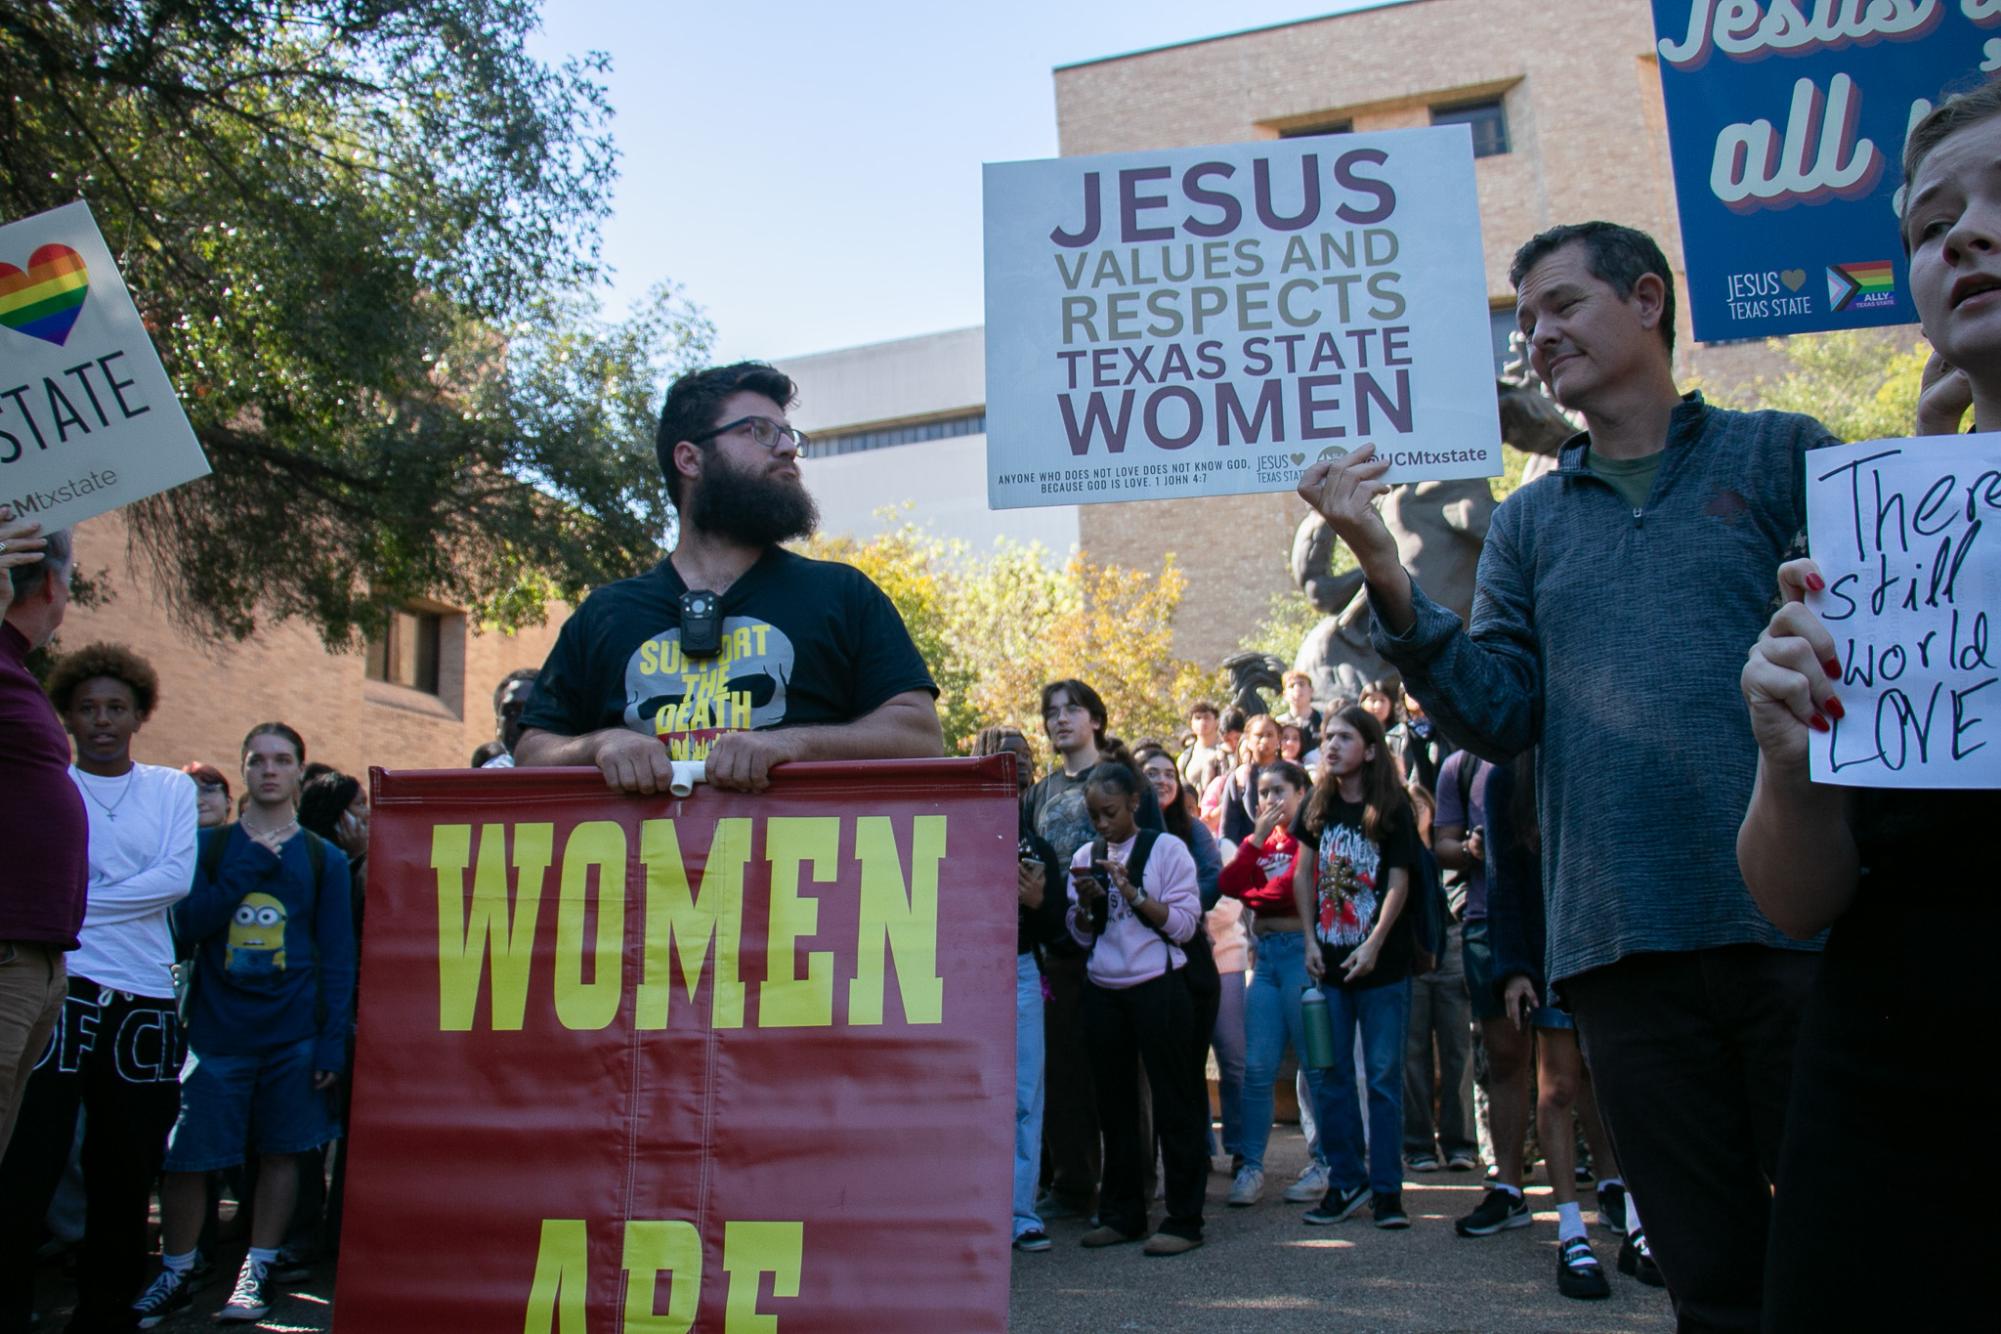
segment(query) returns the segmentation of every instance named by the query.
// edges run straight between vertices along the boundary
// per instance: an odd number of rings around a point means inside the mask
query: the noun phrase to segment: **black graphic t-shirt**
[[[688,587],[668,559],[646,574],[595,590],[561,630],[522,722],[526,726],[570,737],[617,726],[662,738],[674,759],[702,760],[720,732],[855,721],[902,692],[937,689],[892,602],[866,575],[848,565],[810,559],[773,546],[720,596],[721,652],[699,659],[682,653],[679,600]]]
[[[1340,982],[1341,965],[1374,930],[1389,892],[1389,873],[1397,868],[1405,871],[1414,890],[1420,844],[1407,806],[1392,817],[1379,843],[1364,835],[1364,806],[1335,797],[1327,823],[1316,836],[1307,829],[1308,804],[1303,803],[1291,831],[1316,861],[1318,904],[1313,928],[1327,967],[1327,984],[1364,988],[1398,982],[1410,974],[1412,963],[1411,905],[1408,890],[1402,910],[1392,924],[1371,972],[1352,985]]]

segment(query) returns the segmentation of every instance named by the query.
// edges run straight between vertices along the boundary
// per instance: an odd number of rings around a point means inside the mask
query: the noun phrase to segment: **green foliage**
[[[153,561],[181,619],[213,632],[246,636],[260,616],[305,617],[338,646],[412,596],[443,598],[507,626],[540,616],[541,602],[644,567],[671,515],[650,451],[650,406],[659,378],[706,350],[709,326],[665,287],[626,324],[608,325],[578,297],[600,273],[597,233],[615,173],[599,57],[548,68],[525,53],[538,5],[523,0],[0,0],[0,218],[29,215],[83,196],[92,206],[216,473],[128,510],[135,548]]]
[[[1062,568],[1051,567],[1039,547],[1000,543],[991,554],[975,557],[962,542],[947,542],[912,524],[868,539],[817,538],[805,545],[806,554],[853,563],[881,585],[897,607],[941,689],[939,708],[948,751],[965,752],[980,727],[1003,724],[1015,725],[1039,747],[1044,737],[1038,712],[1040,687],[1049,680],[1072,676],[1090,682],[1105,699],[1113,732],[1132,742],[1144,737],[1173,738],[1179,730],[1184,701],[1219,689],[1218,678],[1172,653],[1172,626],[1186,582],[1170,558],[1158,574],[1093,563],[1075,554]]]
[[[1294,664],[1303,641],[1324,617],[1301,591],[1272,593],[1263,620],[1240,641],[1236,651],[1272,654],[1290,667]],[[1354,566],[1353,558],[1344,545],[1336,548],[1333,574]]]
[[[1882,332],[1871,330],[1853,330],[1769,340],[1768,346],[1785,356],[1790,367],[1776,380],[1759,379],[1750,390],[1726,406],[1799,412],[1818,418],[1839,440],[1852,441],[1908,436],[1914,428],[1921,375],[1929,349],[1923,342],[1903,350]]]

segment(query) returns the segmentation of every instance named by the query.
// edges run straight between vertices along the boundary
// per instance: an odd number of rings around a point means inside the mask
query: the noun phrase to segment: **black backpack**
[[[1191,994],[1205,995],[1220,994],[1220,978],[1203,917],[1198,913],[1196,929],[1187,942],[1173,942],[1162,928],[1147,923],[1170,947],[1182,949],[1187,962],[1180,971]],[[1137,886],[1143,886],[1146,863],[1154,844],[1163,836],[1162,832],[1143,828],[1137,832],[1133,851],[1125,866],[1128,878]],[[1094,864],[1108,859],[1108,847],[1104,838],[1096,838],[1091,845],[1091,859]],[[1117,892],[1107,885],[1107,894]]]

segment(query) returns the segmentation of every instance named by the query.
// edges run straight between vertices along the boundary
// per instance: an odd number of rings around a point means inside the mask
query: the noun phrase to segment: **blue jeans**
[[[1330,1170],[1330,1188],[1349,1191],[1366,1181],[1373,1193],[1398,1194],[1402,1180],[1401,1152],[1404,1050],[1411,989],[1408,978],[1395,983],[1363,988],[1325,986],[1337,1053],[1352,1051],[1359,1027],[1367,1087],[1368,1125],[1365,1137],[1359,1089],[1350,1078],[1325,1080],[1316,1103],[1320,1131]],[[1346,1075],[1345,1062],[1339,1062],[1335,1073]]]
[[[1305,936],[1300,932],[1274,932],[1258,936],[1256,969],[1246,995],[1246,1046],[1242,1094],[1240,1147],[1245,1166],[1262,1170],[1273,1119],[1273,1091],[1278,1068],[1289,1043],[1301,1067],[1316,1108],[1322,1097],[1323,1072],[1305,1067],[1303,1018],[1299,996],[1308,983],[1304,965]],[[1324,1162],[1323,1150],[1309,1141],[1316,1159]]]
[[[1222,1150],[1228,1154],[1240,1154],[1242,1141],[1241,1108],[1245,1068],[1246,1027],[1245,1022],[1245,972],[1220,973],[1220,999],[1212,1041],[1219,1073],[1219,1098],[1223,1131]],[[1211,1153],[1215,1149],[1211,1135]]]
[[[1045,1226],[1035,1210],[1040,1165],[1042,1128],[1044,1113],[1044,1020],[1041,976],[1033,952],[1017,955],[1016,1018],[1017,1055],[1015,1089],[1016,1116],[1012,1196],[1012,1234],[1016,1238]]]

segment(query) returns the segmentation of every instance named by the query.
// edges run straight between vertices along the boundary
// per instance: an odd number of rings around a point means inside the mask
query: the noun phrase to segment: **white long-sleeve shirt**
[[[175,957],[168,910],[191,891],[196,859],[197,793],[193,779],[179,770],[136,763],[126,775],[105,779],[71,768],[70,776],[82,793],[89,820],[89,875],[87,907],[79,947],[68,959],[69,973],[105,987],[142,996],[166,999],[174,994],[171,969]]]

